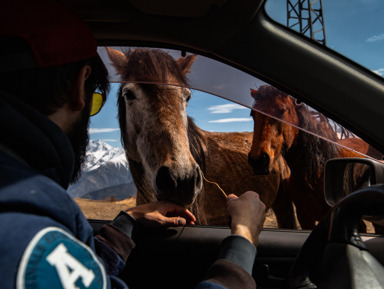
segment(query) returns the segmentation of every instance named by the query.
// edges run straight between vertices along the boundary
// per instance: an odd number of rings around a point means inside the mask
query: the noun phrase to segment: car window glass
[[[328,47],[329,48],[362,65],[373,72],[383,77],[384,75],[384,59],[383,55],[384,47],[384,19],[382,15],[384,11],[384,2],[379,0],[361,1],[357,0],[353,1],[343,0],[338,1],[326,0],[315,1],[305,0],[289,0],[285,1],[273,0],[268,0],[265,7],[267,13],[272,19],[289,28]]]
[[[265,224],[265,228],[278,228],[275,211],[278,211],[280,220],[287,220],[287,214],[291,214],[298,229],[302,228],[295,212],[303,209],[292,205],[291,190],[288,186],[294,168],[287,165],[292,156],[284,155],[293,143],[304,142],[310,149],[306,151],[300,149],[294,157],[307,160],[306,164],[314,164],[310,159],[312,151],[321,143],[320,149],[331,151],[323,158],[342,156],[332,155],[331,150],[344,149],[355,154],[360,150],[359,156],[367,155],[369,146],[344,128],[295,98],[260,80],[230,67],[198,55],[194,64],[200,65],[199,70],[194,70],[192,66],[188,75],[189,85],[182,85],[170,82],[151,82],[146,79],[124,80],[119,76],[105,52],[105,47],[99,47],[102,57],[110,72],[111,78],[111,89],[106,104],[98,114],[91,118],[91,124],[89,129],[90,141],[82,177],[79,182],[70,186],[68,191],[77,201],[88,219],[113,219],[119,211],[135,205],[137,198],[137,185],[132,175],[133,168],[128,165],[118,120],[117,96],[122,85],[121,93],[126,101],[126,109],[131,109],[129,119],[138,119],[128,136],[149,132],[141,127],[149,118],[136,105],[149,91],[163,95],[175,94],[184,101],[185,107],[174,102],[172,107],[177,107],[182,115],[184,110],[190,118],[188,126],[196,125],[203,136],[200,141],[191,144],[194,139],[189,131],[188,139],[192,148],[203,151],[203,163],[199,163],[203,176],[202,185],[207,186],[203,200],[198,198],[206,207],[195,210],[195,215],[205,211],[202,223],[210,225],[227,225],[219,218],[214,215],[212,205],[225,204],[225,194],[235,193],[239,190],[257,190],[269,209]],[[309,188],[322,180],[312,178],[320,174],[314,168],[308,165],[295,172]],[[285,139],[276,155],[282,154],[274,160],[269,156],[270,166],[266,165],[266,159],[262,160],[267,154],[266,148],[273,149],[278,143],[278,139]],[[230,77],[210,77],[212,84],[204,73],[205,70],[215,73],[229,72]],[[148,140],[161,129],[161,121],[153,126],[153,132],[147,136]],[[176,59],[182,57],[181,51],[165,50]],[[147,107],[152,107],[149,111],[154,115],[156,104],[151,102]],[[163,147],[171,147],[160,136]],[[318,197],[323,199],[323,191],[317,190]],[[118,51],[128,51],[128,47],[119,47]],[[139,90],[133,96],[131,90]],[[309,172],[313,175],[305,176],[304,172]],[[199,64],[198,58],[206,60]],[[145,173],[140,179],[146,179]],[[205,219],[213,223],[204,223]],[[290,226],[289,221],[283,227]]]

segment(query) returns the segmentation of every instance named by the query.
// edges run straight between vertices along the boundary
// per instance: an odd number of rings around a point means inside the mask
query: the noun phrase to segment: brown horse
[[[118,117],[121,130],[122,142],[137,189],[137,204],[152,202],[159,200],[171,200],[191,209],[200,224],[228,225],[225,197],[215,185],[207,182],[203,178],[218,183],[226,194],[233,193],[237,195],[249,190],[257,191],[267,208],[274,207],[285,207],[277,217],[279,225],[285,227],[293,227],[293,206],[279,191],[289,177],[289,170],[283,158],[276,160],[269,176],[255,176],[247,161],[252,139],[252,132],[237,132],[229,133],[207,132],[197,127],[191,118],[187,117],[186,109],[191,93],[187,86],[186,75],[196,58],[194,54],[177,60],[161,50],[147,49],[136,49],[124,53],[108,48],[108,55],[114,66],[124,81],[118,93]]]
[[[336,144],[338,137],[336,132],[324,116],[311,110],[305,104],[299,104],[289,95],[271,86],[265,85],[256,90],[251,89],[251,94],[255,100],[254,109],[251,113],[254,120],[254,135],[252,148],[249,153],[249,164],[253,167],[255,174],[269,174],[274,164],[283,155],[292,171],[289,183],[289,192],[296,207],[298,220],[303,229],[313,229],[317,221],[321,220],[330,207],[326,203],[324,197],[323,180],[325,163],[327,159],[338,157],[364,157],[361,155]],[[342,141],[345,146],[350,142],[354,143],[355,151],[363,142],[349,139]],[[316,136],[316,134],[323,136],[323,138]],[[264,112],[265,114],[260,113],[255,110]],[[276,118],[269,117],[266,114]]]

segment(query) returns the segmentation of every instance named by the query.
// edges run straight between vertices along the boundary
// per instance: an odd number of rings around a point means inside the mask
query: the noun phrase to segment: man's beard
[[[89,110],[84,109],[80,117],[73,125],[71,129],[68,134],[68,137],[72,145],[72,148],[74,152],[75,162],[74,167],[74,171],[70,183],[74,183],[78,181],[81,175],[82,166],[85,161],[86,155],[86,150],[89,140],[88,130],[90,115]]]

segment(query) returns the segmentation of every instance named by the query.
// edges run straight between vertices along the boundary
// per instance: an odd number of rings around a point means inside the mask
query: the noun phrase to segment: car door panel
[[[165,229],[141,229],[135,230],[133,238],[137,246],[133,251],[121,276],[131,288],[151,288],[155,283],[157,288],[193,288],[198,282],[202,280],[208,268],[217,258],[221,241],[230,234],[230,229],[223,227],[213,227],[188,226]],[[310,232],[304,231],[274,230],[265,229],[261,234],[253,274],[259,288],[281,288],[292,264],[299,250]],[[96,232],[104,222],[90,220]]]

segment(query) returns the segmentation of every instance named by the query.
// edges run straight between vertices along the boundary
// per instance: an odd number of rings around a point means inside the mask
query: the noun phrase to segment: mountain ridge
[[[136,188],[130,172],[128,163],[123,149],[111,146],[101,140],[91,140],[87,148],[86,159],[82,170],[82,174],[79,180],[75,184],[71,184],[67,190],[70,195],[76,198],[84,198],[96,200],[102,200],[112,198],[119,200],[130,198],[136,194]]]

